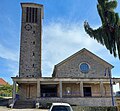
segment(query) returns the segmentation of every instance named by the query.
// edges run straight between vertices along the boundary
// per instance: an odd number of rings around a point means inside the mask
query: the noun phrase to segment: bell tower
[[[43,5],[38,4],[34,3],[21,3],[22,11],[21,29],[21,35],[20,50],[19,73],[19,77],[40,77],[42,76],[41,71],[41,56],[42,36],[42,27],[43,11]]]

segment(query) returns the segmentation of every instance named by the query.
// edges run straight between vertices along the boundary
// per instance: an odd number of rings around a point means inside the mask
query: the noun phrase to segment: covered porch
[[[110,85],[109,78],[100,79],[90,78],[92,79],[88,79],[78,78],[80,79],[72,78],[38,78],[40,79],[32,78],[24,78],[14,77],[13,80],[13,97],[15,100],[16,96],[16,84],[18,84],[18,91],[19,99],[35,99],[35,100],[39,98],[49,98],[53,97],[62,98],[72,98],[72,97],[76,98],[91,97],[89,98],[98,97],[110,97],[111,95]],[[120,81],[119,79],[114,79],[116,78],[112,79],[112,83],[119,83]]]

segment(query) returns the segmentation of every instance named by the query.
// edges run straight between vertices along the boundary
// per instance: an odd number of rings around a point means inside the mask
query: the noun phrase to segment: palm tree
[[[106,47],[110,52],[110,53],[114,55],[114,57],[117,57],[118,56],[120,60],[120,21],[118,13],[115,13],[114,9],[117,7],[117,1],[115,0],[98,0],[97,8],[100,18],[101,18],[102,26],[97,29],[92,29],[88,23],[88,22],[85,21],[84,24],[85,31],[88,33],[91,38],[93,38]]]

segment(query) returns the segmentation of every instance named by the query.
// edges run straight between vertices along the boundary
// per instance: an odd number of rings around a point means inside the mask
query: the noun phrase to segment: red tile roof
[[[6,81],[1,78],[0,79],[0,85],[6,85],[8,83]]]

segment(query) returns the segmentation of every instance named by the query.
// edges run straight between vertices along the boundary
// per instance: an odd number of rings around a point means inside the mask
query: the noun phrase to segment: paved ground
[[[0,111],[49,111],[45,109],[12,109],[4,107],[1,107],[0,105]]]

